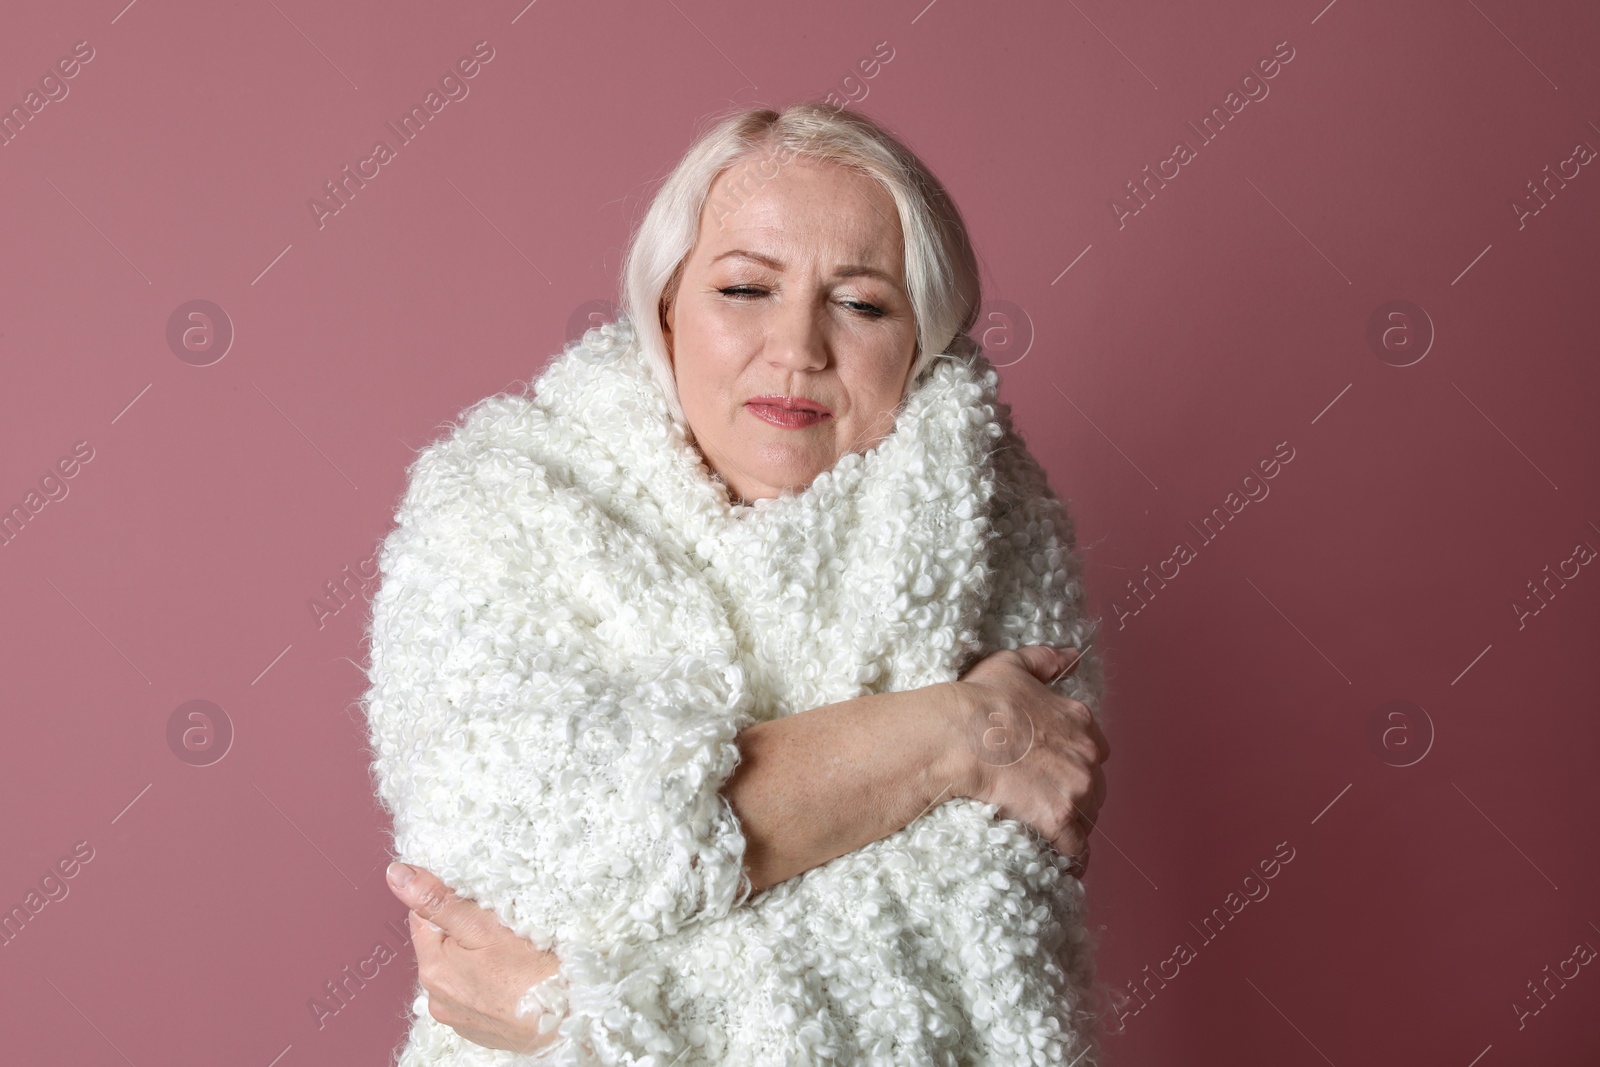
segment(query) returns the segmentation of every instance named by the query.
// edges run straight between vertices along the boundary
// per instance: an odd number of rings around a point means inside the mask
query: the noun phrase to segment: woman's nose
[[[769,358],[776,365],[788,370],[820,370],[828,363],[828,347],[821,313],[808,302],[797,301],[777,310],[768,344]]]

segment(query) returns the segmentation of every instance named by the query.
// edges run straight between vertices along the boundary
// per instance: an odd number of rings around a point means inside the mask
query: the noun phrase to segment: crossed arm
[[[985,765],[968,742],[971,722],[991,730],[994,717],[969,685],[957,681],[904,692],[863,696],[747,727],[737,738],[743,759],[721,791],[735,811],[746,839],[745,868],[755,893],[897,831],[943,800],[986,791],[979,772]],[[560,957],[518,937],[485,908],[461,898],[431,872],[395,862],[388,873],[391,890],[407,905],[420,979],[429,994],[429,1013],[470,1042],[492,1048],[532,1053],[555,1039],[556,1018],[517,1012],[523,993],[560,969]],[[1072,669],[1078,661],[1030,648],[1021,664],[1042,682]],[[1105,790],[1097,771],[1089,795],[1077,797],[1087,834]],[[1096,727],[1088,731],[1100,753],[1086,760],[1091,770],[1110,753]]]
[[[948,683],[910,691],[868,695],[754,725],[738,735],[742,760],[722,790],[732,806],[746,838],[745,869],[755,893],[899,830],[940,800],[961,794],[967,783],[957,726],[959,693]],[[531,1053],[554,1039],[554,1019],[542,1033],[540,1016],[516,1013],[521,994],[559,969],[559,957],[518,937],[485,908],[461,898],[430,872],[395,862],[388,873],[391,890],[407,905],[420,979],[429,994],[430,1014],[468,1040],[486,1047]]]

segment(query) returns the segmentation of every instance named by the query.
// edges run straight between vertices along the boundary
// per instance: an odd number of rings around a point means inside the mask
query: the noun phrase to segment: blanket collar
[[[580,429],[616,463],[650,474],[642,482],[665,514],[684,521],[685,529],[712,536],[735,525],[774,526],[790,523],[823,506],[836,506],[861,493],[870,482],[897,481],[912,495],[907,507],[941,494],[929,490],[928,478],[945,481],[989,467],[985,460],[1005,431],[996,416],[998,375],[983,356],[937,355],[909,388],[893,430],[870,449],[847,454],[804,489],[743,505],[733,501],[725,483],[710,469],[681,426],[672,418],[667,401],[643,356],[626,315],[588,331],[557,358],[538,381],[536,402],[548,411],[563,409],[574,420],[570,430]],[[978,510],[987,501],[974,498],[968,502]]]
[[[941,353],[909,388],[893,430],[867,451],[847,454],[803,489],[745,505],[735,504],[672,415],[625,316],[589,331],[554,360],[537,381],[534,404],[541,409],[574,482],[615,518],[661,542],[673,541],[713,586],[735,629],[762,649],[752,658],[766,677],[758,682],[781,704],[807,707],[860,694],[864,682],[898,689],[953,679],[964,656],[975,649],[990,581],[991,506],[998,488],[993,453],[1009,428],[997,391],[999,375],[981,354],[966,358]]]

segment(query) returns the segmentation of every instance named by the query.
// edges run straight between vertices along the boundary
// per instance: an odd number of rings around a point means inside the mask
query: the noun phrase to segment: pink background
[[[1020,424],[1075,513],[1111,676],[1109,794],[1088,880],[1108,1001],[1105,1046],[1111,1064],[1576,1064],[1600,1057],[1600,963],[1549,980],[1582,942],[1600,948],[1600,868],[1595,843],[1600,568],[1581,562],[1600,545],[1595,326],[1600,165],[1562,162],[1600,143],[1600,14],[1592,4],[1447,3],[973,4],[500,3],[68,1],[8,12],[0,59],[10,109],[84,39],[94,55],[1,149],[0,510],[47,503],[0,544],[6,744],[0,750],[5,836],[0,909],[20,907],[79,842],[91,857],[0,951],[6,1060],[82,1064],[382,1064],[399,1040],[415,970],[408,950],[340,1004],[324,987],[398,939],[403,909],[382,882],[387,828],[369,783],[358,697],[372,553],[389,528],[411,454],[472,401],[534,376],[614,286],[628,228],[709,112],[731,102],[779,105],[836,91],[897,130],[953,190],[986,266],[986,337]],[[494,50],[468,88],[320,227],[308,204],[481,40]],[[216,704],[234,734],[220,762],[187,764],[167,724],[192,699]],[[1208,145],[1190,130],[1283,41],[1293,55]],[[216,334],[169,346],[168,319],[197,298],[220,305],[235,333],[222,359]],[[1127,188],[1184,138],[1196,154],[1141,204]],[[1210,543],[1194,529],[1241,484],[1257,494]],[[1414,306],[1375,347],[1367,324],[1392,299]],[[1283,441],[1293,454],[1270,481],[1243,481]],[[1246,881],[1282,842],[1294,857],[1268,882]],[[861,74],[881,41],[894,58]]]

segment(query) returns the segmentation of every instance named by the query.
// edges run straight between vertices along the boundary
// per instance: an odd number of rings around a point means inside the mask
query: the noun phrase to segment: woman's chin
[[[745,469],[741,480],[747,487],[746,499],[778,496],[785,487],[798,493],[809,486],[816,476],[830,465],[818,463],[812,456],[795,456],[788,454],[777,456],[764,454],[760,461]]]

